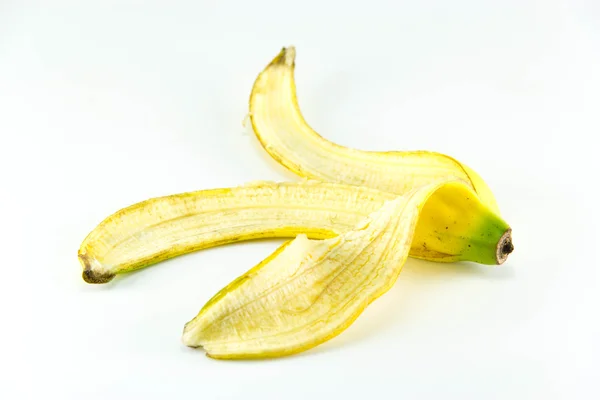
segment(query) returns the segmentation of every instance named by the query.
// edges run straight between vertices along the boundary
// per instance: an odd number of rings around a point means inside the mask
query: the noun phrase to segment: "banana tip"
[[[507,259],[509,254],[511,254],[514,250],[514,246],[512,242],[511,229],[508,229],[502,236],[498,242],[496,250],[496,258],[498,265],[503,264]]]
[[[183,344],[189,347],[194,348],[202,348],[202,345],[197,342],[195,335],[195,326],[192,320],[185,324],[183,332],[181,339]]]
[[[99,272],[93,270],[91,261],[89,257],[85,254],[79,253],[78,257],[84,269],[82,273],[82,277],[84,281],[90,284],[103,284],[108,282],[112,280],[115,276],[114,274],[104,273]]]
[[[274,58],[270,65],[277,65],[294,66],[296,54],[295,46],[290,46],[286,47],[283,47],[279,54]]]

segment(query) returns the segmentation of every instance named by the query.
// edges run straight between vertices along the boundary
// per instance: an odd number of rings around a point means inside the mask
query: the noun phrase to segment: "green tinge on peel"
[[[395,282],[409,253],[419,215],[428,198],[446,184],[430,184],[387,202],[378,210],[359,222],[354,229],[331,239],[311,240],[302,235],[287,243],[262,262],[224,288],[206,304],[195,318],[186,324],[183,335],[183,342],[190,347],[203,347],[209,357],[229,359],[276,357],[293,354],[310,349],[338,335],[350,325],[370,303],[390,289]]]
[[[360,220],[378,209],[385,201],[394,199],[397,195],[369,188],[315,181],[277,183],[261,181],[237,187],[196,191],[151,199],[138,203],[119,211],[102,221],[84,240],[79,250],[79,258],[83,268],[83,277],[86,282],[105,284],[117,275],[137,270],[180,255],[224,244],[260,238],[292,238],[299,234],[304,234],[313,239],[330,238],[349,230]],[[479,202],[477,197],[466,185],[449,183],[430,197],[421,214],[410,253],[411,257],[441,262],[468,261],[492,265],[501,263],[496,256],[497,244],[508,225],[499,219]],[[478,226],[494,232],[492,236],[481,238],[474,236]],[[475,243],[470,242],[471,238],[482,239]]]

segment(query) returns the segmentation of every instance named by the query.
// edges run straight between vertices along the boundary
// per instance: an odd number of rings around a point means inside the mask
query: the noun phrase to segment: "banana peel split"
[[[396,280],[408,256],[439,262],[469,261],[491,265],[503,264],[513,249],[510,226],[501,218],[497,203],[490,189],[479,175],[467,166],[444,154],[425,151],[365,151],[345,147],[327,140],[314,131],[303,118],[297,101],[294,77],[295,48],[283,49],[258,76],[253,86],[249,102],[249,118],[259,142],[275,160],[304,179],[300,182],[255,182],[238,187],[196,191],[150,199],[123,209],[105,219],[85,238],[79,250],[84,280],[90,283],[107,283],[119,274],[139,269],[179,255],[222,244],[259,238],[278,237],[293,238],[260,263],[216,294],[184,328],[183,342],[190,347],[203,347],[209,357],[229,359],[285,356],[310,349],[338,335],[356,319],[370,303],[390,289]]]
[[[245,240],[280,237],[291,238],[302,233],[313,239],[331,238],[349,230],[362,219],[378,209],[387,201],[396,198],[395,194],[365,187],[307,180],[303,182],[253,182],[239,187],[205,190],[154,198],[133,205],[119,211],[105,219],[83,240],[78,255],[83,268],[82,276],[86,282],[99,284],[111,281],[116,275],[140,269],[174,257],[207,248]],[[506,258],[505,245],[510,239],[510,227],[485,208],[471,189],[458,181],[437,191],[429,197],[421,213],[410,250],[410,256],[440,262],[469,261],[485,264],[502,264]]]
[[[370,303],[390,289],[396,280],[406,259],[413,248],[419,248],[418,238],[437,239],[448,244],[440,235],[451,227],[437,225],[443,218],[456,213],[461,207],[444,207],[433,198],[428,214],[424,213],[429,198],[439,191],[469,204],[463,209],[484,217],[481,224],[467,224],[460,236],[474,243],[484,238],[494,236],[494,227],[501,220],[504,229],[499,232],[500,243],[496,250],[496,261],[501,264],[513,249],[510,229],[499,216],[499,210],[492,192],[479,175],[463,164],[443,154],[422,151],[404,152],[370,152],[347,148],[326,140],[309,127],[302,115],[297,101],[294,78],[295,48],[289,47],[282,50],[257,78],[250,97],[250,118],[254,132],[265,150],[282,165],[302,177],[377,189],[399,195],[396,199],[388,201],[352,230],[331,239],[315,241],[302,235],[283,246],[258,265],[237,279],[212,298],[184,328],[183,342],[190,347],[203,347],[210,357],[227,359],[272,357],[288,355],[307,350],[336,336],[349,326]]]
[[[327,240],[311,240],[302,234],[281,247],[265,260],[216,294],[203,308],[196,317],[184,326],[183,342],[190,347],[203,347],[209,357],[229,359],[277,357],[289,355],[310,349],[338,335],[356,319],[370,303],[390,289],[395,282],[409,253],[420,213],[429,197],[439,190],[444,190],[449,183],[429,184],[386,202],[381,207],[346,233]]]

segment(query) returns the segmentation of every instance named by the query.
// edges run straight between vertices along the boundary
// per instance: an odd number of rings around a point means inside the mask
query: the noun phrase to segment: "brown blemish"
[[[509,228],[502,236],[498,242],[496,252],[496,260],[499,265],[503,264],[511,253],[514,251],[514,246],[512,242],[512,238],[511,234],[512,230]]]
[[[115,274],[105,274],[99,273],[93,270],[88,256],[82,253],[78,253],[78,257],[84,269],[82,273],[82,277],[84,281],[90,284],[103,284],[108,282],[112,280],[115,276]]]
[[[269,66],[279,65],[283,65],[293,67],[295,66],[295,58],[296,52],[294,46],[287,47],[283,47],[280,52],[271,62]]]
[[[506,255],[510,254],[514,250],[514,246],[510,240],[504,243],[502,247],[502,253]]]

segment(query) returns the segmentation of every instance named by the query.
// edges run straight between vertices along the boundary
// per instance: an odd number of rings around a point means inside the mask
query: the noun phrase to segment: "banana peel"
[[[198,191],[150,199],[120,210],[103,221],[85,239],[78,252],[85,282],[106,283],[119,274],[139,269],[182,254],[231,242],[270,237],[294,237],[260,263],[216,294],[184,328],[182,340],[189,347],[203,347],[209,357],[229,359],[285,356],[310,349],[338,335],[356,319],[370,303],[383,294],[394,284],[408,256],[441,262],[468,261],[493,265],[503,264],[513,249],[510,226],[500,217],[498,205],[490,189],[479,175],[467,166],[444,154],[425,151],[366,151],[348,148],[324,139],[305,122],[298,105],[294,80],[295,48],[283,49],[257,77],[251,92],[249,118],[257,138],[268,154],[289,170],[304,178],[304,182],[256,182],[238,187]]]
[[[281,357],[310,349],[336,336],[352,324],[369,304],[390,289],[395,282],[409,253],[419,217],[428,198],[448,183],[426,185],[386,202],[376,211],[358,223],[352,230],[330,239],[322,240],[309,240],[304,233],[279,248],[269,257],[216,294],[202,309],[196,317],[185,325],[182,342],[191,347],[202,347],[209,357],[227,359]]]
[[[89,283],[101,284],[111,281],[115,276],[144,268],[164,260],[203,249],[234,242],[263,238],[292,238],[302,233],[313,239],[331,238],[349,230],[363,218],[380,208],[386,201],[395,199],[396,195],[375,189],[327,182],[305,180],[301,182],[280,182],[256,181],[238,187],[204,190],[149,199],[120,210],[100,223],[82,242],[78,254],[83,269],[82,278]],[[473,191],[465,185],[450,184],[431,195],[425,205],[418,223],[410,253],[413,257],[441,262],[470,261],[485,264],[502,264],[508,255],[502,251],[510,234],[510,227],[481,204]]]
[[[338,335],[356,319],[370,303],[390,289],[396,280],[408,255],[423,240],[423,250],[436,237],[446,251],[457,243],[442,236],[451,225],[466,222],[461,236],[469,248],[486,237],[501,236],[496,252],[498,264],[512,251],[511,229],[501,220],[497,203],[490,189],[479,175],[465,165],[446,155],[426,151],[376,152],[347,148],[326,140],[312,129],[303,118],[297,101],[294,77],[295,48],[289,47],[283,49],[256,79],[249,102],[252,127],[259,141],[272,158],[301,177],[377,189],[397,195],[396,199],[387,201],[380,208],[349,231],[331,239],[311,240],[305,235],[300,235],[280,248],[265,260],[216,294],[184,328],[183,341],[187,346],[204,348],[209,357],[229,359],[275,357],[289,355],[310,349]],[[437,191],[457,200],[451,207],[446,207],[433,196]],[[474,224],[460,218],[465,210],[483,218],[476,218],[482,224]],[[439,223],[445,216],[449,226],[440,227]],[[502,221],[502,229],[498,232],[498,221]]]
[[[253,85],[249,101],[249,118],[257,139],[270,156],[293,173],[306,178],[370,187],[400,195],[422,185],[456,179],[464,182],[476,192],[481,202],[494,212],[500,214],[497,202],[490,188],[478,174],[466,165],[445,154],[428,151],[367,151],[345,147],[327,140],[312,129],[303,116],[298,103],[294,73],[295,69],[296,50],[293,45],[282,49],[279,53],[258,76]],[[373,68],[373,74],[378,74],[377,70]]]
[[[247,240],[264,238],[293,237],[304,232],[312,238],[329,238],[350,229],[361,218],[380,207],[384,201],[394,198],[392,194],[371,189],[307,180],[299,183],[285,182],[254,181],[237,187],[202,190],[148,199],[118,211],[101,222],[82,242],[78,254],[83,270],[83,279],[89,283],[107,283],[117,275],[140,269],[174,257],[215,246]]]

